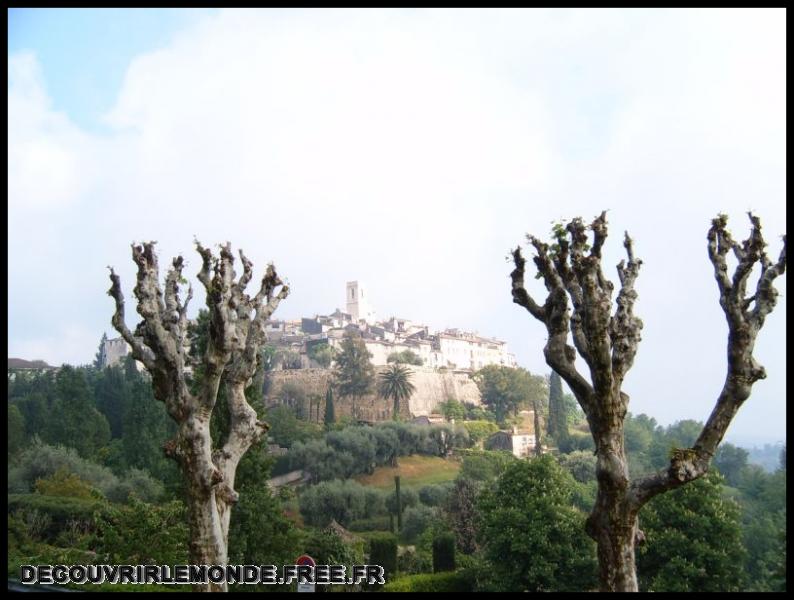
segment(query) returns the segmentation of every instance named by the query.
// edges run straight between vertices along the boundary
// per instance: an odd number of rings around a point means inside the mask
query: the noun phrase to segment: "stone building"
[[[500,431],[493,434],[485,441],[484,448],[487,450],[505,450],[510,452],[515,456],[519,458],[527,457],[535,450],[536,440],[534,433],[524,430],[514,428],[509,431]]]

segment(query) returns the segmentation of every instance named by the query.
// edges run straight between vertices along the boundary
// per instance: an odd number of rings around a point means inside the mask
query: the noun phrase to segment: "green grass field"
[[[406,457],[399,457],[398,468],[388,467],[378,467],[372,475],[362,475],[354,479],[363,485],[384,489],[392,489],[394,485],[394,477],[398,475],[401,477],[401,487],[419,487],[430,484],[440,483],[453,480],[456,476],[461,466],[459,462],[438,457],[415,455]]]

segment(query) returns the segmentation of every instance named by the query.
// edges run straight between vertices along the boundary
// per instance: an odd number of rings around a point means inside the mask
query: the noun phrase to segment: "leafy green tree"
[[[103,332],[99,346],[93,363],[93,367],[98,370],[103,368],[105,357],[105,350],[104,346],[108,339],[106,333]]]
[[[262,441],[247,452],[241,460],[237,474],[240,497],[230,520],[230,564],[289,564],[300,553],[299,542],[299,533],[294,523],[285,516],[281,503],[267,484],[274,460],[267,453]]]
[[[121,439],[124,465],[148,471],[163,481],[167,482],[172,489],[177,488],[181,479],[179,472],[174,462],[167,459],[163,452],[163,446],[174,433],[176,428],[175,423],[168,417],[164,404],[155,399],[147,376],[139,373],[132,358],[127,356],[124,366],[124,396],[127,400],[123,408],[122,419],[122,429],[124,433]]]
[[[302,420],[309,420],[309,415],[305,409],[309,399],[309,394],[304,386],[295,382],[287,382],[281,388],[277,396],[278,400],[282,405],[290,407],[294,413],[296,417]]]
[[[487,408],[469,403],[464,402],[464,406],[466,410],[465,419],[472,421],[485,421],[496,422],[496,416],[493,411],[487,409]]]
[[[307,348],[307,356],[325,368],[329,368],[336,355],[336,351],[325,342],[321,343],[312,345]]]
[[[458,548],[466,554],[473,554],[477,549],[475,519],[477,515],[476,501],[481,487],[478,483],[470,479],[458,476],[444,504],[444,516],[451,530],[455,535]]]
[[[332,431],[327,433],[325,437],[326,443],[339,453],[347,453],[353,457],[353,472],[371,474],[374,470],[377,450],[375,441],[369,428],[355,427],[348,427],[340,431]]]
[[[400,533],[403,539],[409,543],[413,542],[438,519],[438,511],[422,504],[406,508],[403,515],[403,526]]]
[[[688,448],[692,446],[702,430],[703,426],[701,422],[689,419],[676,422],[667,428],[665,433],[670,447],[683,448]]]
[[[397,467],[397,458],[400,452],[400,442],[398,434],[394,430],[384,427],[374,427],[371,431],[372,437],[376,447],[375,460],[378,465],[388,465],[393,467]]]
[[[417,354],[410,350],[406,350],[399,352],[394,352],[389,355],[387,359],[387,363],[399,363],[417,366],[421,366],[424,364],[424,360]]]
[[[338,478],[342,479],[350,477],[356,473],[356,460],[350,452],[337,450],[321,439],[313,439],[306,442],[295,442],[290,451],[290,466],[295,469],[302,469],[312,483],[317,483]]]
[[[113,505],[99,514],[97,519],[98,543],[97,551],[111,564],[150,564],[163,565],[188,564],[188,531],[186,523],[186,508],[182,502],[174,501],[164,505],[152,505],[133,498],[128,506]]]
[[[725,478],[728,485],[735,486],[739,484],[743,471],[747,468],[749,454],[747,450],[733,445],[729,443],[723,442],[717,449],[714,457],[713,464]]]
[[[464,456],[459,476],[476,481],[488,482],[493,481],[500,476],[507,466],[517,459],[511,452],[505,451],[476,451],[468,450]]]
[[[740,501],[744,509],[742,517],[744,545],[748,553],[745,568],[748,578],[748,590],[753,591],[785,591],[786,534],[787,528],[787,500],[786,469],[782,467],[775,472],[770,474],[755,465],[750,465],[744,471],[738,486]]]
[[[268,432],[269,438],[280,446],[290,448],[297,442],[302,442],[319,438],[323,432],[320,424],[304,421],[297,418],[295,411],[288,406],[282,405],[269,408],[267,412],[267,421],[271,427]]]
[[[110,428],[106,419],[94,406],[94,399],[83,369],[77,369],[65,364],[59,371],[56,377],[57,398],[52,409],[57,418],[51,418],[45,431],[46,441],[56,444],[61,444],[75,448],[82,457],[92,457],[110,441]]]
[[[410,369],[397,364],[394,364],[387,367],[385,371],[381,372],[378,379],[378,392],[380,396],[387,400],[391,400],[393,404],[393,419],[398,420],[402,411],[400,410],[401,404],[409,399],[415,390],[415,386],[411,383],[410,378],[412,373]]]
[[[334,376],[336,388],[340,396],[352,398],[352,415],[357,418],[357,402],[371,391],[375,378],[374,368],[370,361],[371,356],[362,338],[353,332],[347,332],[341,343],[341,349],[336,359]]]
[[[443,505],[446,501],[452,488],[452,482],[449,482],[441,484],[431,484],[423,486],[419,490],[419,501],[426,506],[433,507],[438,507]]]
[[[419,499],[418,494],[413,488],[401,488],[399,492],[399,503],[398,500],[398,494],[396,489],[388,494],[385,501],[386,507],[389,513],[397,515],[399,513],[403,513],[409,508],[419,505]]]
[[[305,522],[312,526],[325,526],[333,520],[344,526],[349,525],[352,521],[367,517],[368,501],[366,488],[357,482],[352,480],[335,479],[330,481],[323,481],[304,490],[299,499],[300,510]]]
[[[94,395],[97,409],[104,415],[108,422],[112,440],[122,437],[122,422],[124,412],[130,401],[123,371],[121,367],[115,366],[103,370],[97,373],[94,383]]]
[[[485,420],[477,420],[473,421],[467,421],[462,424],[466,429],[473,444],[478,445],[491,435],[499,430],[498,426],[493,422]]]
[[[102,498],[101,492],[98,493],[91,485],[69,470],[66,466],[62,466],[50,476],[43,478],[37,479],[34,486],[36,493],[49,496],[72,497],[86,499],[93,499]]]
[[[13,380],[8,379],[8,396],[9,404],[17,406],[24,418],[26,432],[29,437],[36,435],[46,437],[48,428],[52,415],[52,407],[57,398],[57,391],[55,381],[55,375],[51,370],[43,373],[32,373],[18,372]]]
[[[560,465],[568,471],[574,478],[577,482],[584,483],[595,481],[596,477],[596,466],[597,460],[592,452],[580,451],[576,451],[566,454],[561,454],[558,458]]]
[[[447,421],[463,421],[466,416],[466,410],[463,404],[453,398],[450,398],[440,404],[439,407],[441,413]]]
[[[721,488],[722,478],[715,472],[710,473],[686,486],[656,497],[647,504],[642,514],[642,526],[648,542],[640,547],[637,560],[640,589],[647,591],[663,591],[726,592],[743,590],[745,573],[741,567],[746,553],[741,540],[740,509],[736,502],[723,497]]]
[[[493,590],[526,591],[572,591],[593,590],[597,585],[597,569],[594,543],[581,537],[580,533],[584,527],[585,515],[571,506],[571,498],[575,484],[572,477],[548,454],[528,461],[516,461],[508,465],[494,486],[484,489],[477,502],[478,516],[477,520],[478,540],[488,561],[489,577],[482,583],[484,588]]]
[[[9,405],[17,406],[24,420],[25,429],[25,433],[29,436],[37,435],[46,437],[46,431],[51,415],[50,402],[47,394],[41,391],[31,391],[21,396],[10,396]],[[53,384],[52,396],[55,395]]]
[[[360,545],[348,543],[343,539],[337,531],[330,527],[321,530],[314,529],[303,532],[303,551],[314,559],[319,564],[334,564],[345,565],[349,571],[351,566],[364,563],[363,549]]]
[[[9,458],[17,454],[23,448],[25,437],[25,421],[23,415],[16,405],[8,405],[7,431],[8,453]]]
[[[479,388],[483,401],[495,414],[498,422],[503,423],[508,415],[517,416],[519,410],[533,406],[536,401],[545,413],[547,406],[547,400],[548,394],[544,377],[534,376],[523,368],[516,368],[494,365],[489,365],[474,373],[473,378]]]
[[[784,444],[782,449],[780,453],[780,468],[784,470],[786,469],[786,445]]]

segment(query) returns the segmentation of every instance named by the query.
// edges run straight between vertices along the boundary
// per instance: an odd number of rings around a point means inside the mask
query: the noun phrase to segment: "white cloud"
[[[114,107],[104,118],[113,133],[102,137],[86,134],[53,109],[32,55],[9,58],[10,323],[19,340],[37,317],[41,348],[55,342],[64,321],[97,333],[110,329],[106,264],[116,265],[128,291],[134,281],[128,245],[131,240],[157,239],[164,259],[182,251],[198,267],[190,244],[194,233],[207,244],[228,240],[245,249],[258,267],[273,259],[292,284],[294,293],[278,312],[291,318],[341,306],[345,280],[366,280],[377,311],[426,320],[432,325],[469,327],[507,339],[525,366],[542,371],[543,328],[510,303],[505,254],[529,231],[544,234],[554,219],[609,210],[612,234],[606,257],[610,265],[620,260],[622,229],[630,229],[644,262],[638,311],[646,322],[645,339],[629,381],[634,412],[646,411],[663,420],[706,417],[724,375],[724,331],[704,242],[710,218],[727,211],[737,232],[747,231],[742,212],[751,207],[762,217],[774,252],[785,218],[785,26],[782,11],[557,10],[227,10],[176,35],[170,45],[132,61]],[[766,363],[770,378],[758,385],[758,406],[779,420],[785,383],[785,305],[782,301],[759,340],[759,357]],[[757,415],[741,412],[746,432],[761,425]],[[91,360],[97,342],[86,343],[84,360]]]

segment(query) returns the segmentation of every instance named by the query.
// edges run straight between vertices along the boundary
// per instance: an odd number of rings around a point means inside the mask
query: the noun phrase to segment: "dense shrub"
[[[418,490],[419,500],[425,505],[431,507],[441,506],[446,500],[449,495],[452,486],[448,483],[444,484],[433,484],[424,486]]]
[[[350,531],[358,532],[369,531],[381,531],[390,532],[391,520],[389,516],[376,516],[378,517],[373,517],[355,520],[351,522],[347,527]]]
[[[299,503],[301,513],[306,523],[313,526],[326,526],[333,519],[345,527],[352,521],[379,515],[373,512],[379,503],[374,501],[374,493],[357,482],[350,480],[333,480],[319,483],[306,489],[300,496]]]
[[[488,565],[484,580],[477,581],[490,591],[579,591],[592,589],[597,586],[596,544],[584,534],[585,514],[571,506],[572,495],[577,483],[549,454],[526,461],[515,461],[503,472],[495,483],[485,487],[478,497],[476,516],[478,540]]]
[[[386,503],[386,493],[385,491],[369,487],[364,487],[364,510],[363,517],[368,518],[386,515],[387,514]]]
[[[61,467],[49,477],[37,479],[34,486],[37,493],[48,496],[57,496],[87,499],[100,499],[102,494],[95,490],[91,485],[84,481],[74,474],[69,472],[65,467]]]
[[[397,457],[418,454],[447,457],[453,449],[466,448],[470,443],[468,432],[464,426],[439,425],[430,427],[396,422],[385,422],[373,427],[357,425],[338,426],[327,432],[324,438],[295,442],[289,452],[289,469],[303,469],[314,483],[340,478],[349,478],[359,474],[370,474],[378,466],[395,466]],[[282,465],[273,473],[280,474],[286,467]]]
[[[106,506],[106,502],[96,499],[88,499],[72,497],[65,497],[47,496],[39,494],[8,494],[8,512],[24,522],[29,523],[34,520],[39,520],[41,524],[34,537],[47,541],[53,541],[63,531],[69,527],[71,521],[92,522],[95,512]]]
[[[466,421],[463,424],[469,434],[470,439],[473,444],[478,444],[486,439],[491,435],[499,430],[499,427],[494,422],[485,420]]]
[[[514,462],[516,458],[512,453],[505,451],[473,450],[468,450],[461,453],[463,460],[460,472],[458,477],[469,479],[475,481],[491,481],[496,479],[505,469],[510,464]]]
[[[567,436],[558,442],[559,451],[565,454],[577,451],[587,451],[591,452],[596,448],[591,434],[577,431],[571,431],[568,436]]]
[[[431,556],[427,553],[422,553],[410,548],[403,548],[402,552],[398,556],[398,570],[400,574],[406,575],[424,573],[429,573],[432,569],[432,563]]]
[[[471,583],[464,572],[441,572],[431,574],[425,573],[412,575],[402,576],[389,582],[384,586],[383,591],[388,592],[418,592],[423,593],[446,592],[468,592],[472,591]]]
[[[340,451],[331,446],[324,440],[317,439],[306,442],[296,442],[290,452],[290,464],[292,469],[303,469],[313,483],[335,479],[344,479],[355,475],[355,458],[348,452]]]
[[[32,491],[36,480],[48,478],[53,475],[60,469],[73,474],[100,490],[104,495],[119,481],[110,469],[96,464],[79,456],[76,450],[62,446],[50,446],[34,438],[33,444],[21,452],[14,466],[9,469],[8,492],[24,494]]]
[[[420,504],[405,510],[403,516],[403,525],[400,533],[405,541],[412,542],[437,520],[439,517],[437,510]]]
[[[414,489],[408,488],[401,488],[400,493],[400,507],[403,512],[408,508],[415,506],[419,503],[419,498],[417,493]],[[394,490],[386,497],[386,507],[388,512],[396,515],[397,511],[397,505],[396,490]]]
[[[567,454],[561,454],[558,459],[561,466],[571,473],[575,480],[581,483],[586,483],[591,481],[595,481],[596,461],[596,457],[592,452],[578,451],[574,451]]]
[[[145,503],[132,496],[127,506],[109,506],[97,515],[97,551],[103,559],[116,564],[188,564],[188,530],[186,522],[186,508],[182,502],[176,501],[157,506]]]
[[[163,495],[164,490],[163,484],[153,478],[143,470],[133,468],[128,471],[119,479],[118,483],[110,488],[107,493],[108,499],[114,502],[118,502],[127,503],[131,495],[145,502],[157,502]]]
[[[57,473],[61,473],[59,483],[51,485],[47,489],[54,490],[59,486],[65,491],[78,479],[95,488],[112,501],[126,501],[129,494],[134,491],[138,498],[145,501],[157,501],[163,494],[163,485],[141,469],[131,469],[119,477],[108,468],[97,464],[79,456],[76,450],[62,446],[51,446],[35,440],[33,444],[21,452],[14,466],[9,468],[8,493],[24,494],[32,491],[38,480],[51,480]]]
[[[364,563],[364,545],[362,540],[351,543],[346,542],[337,532],[330,528],[319,530],[304,530],[302,543],[305,553],[314,558],[317,564],[339,564],[348,566]]]

